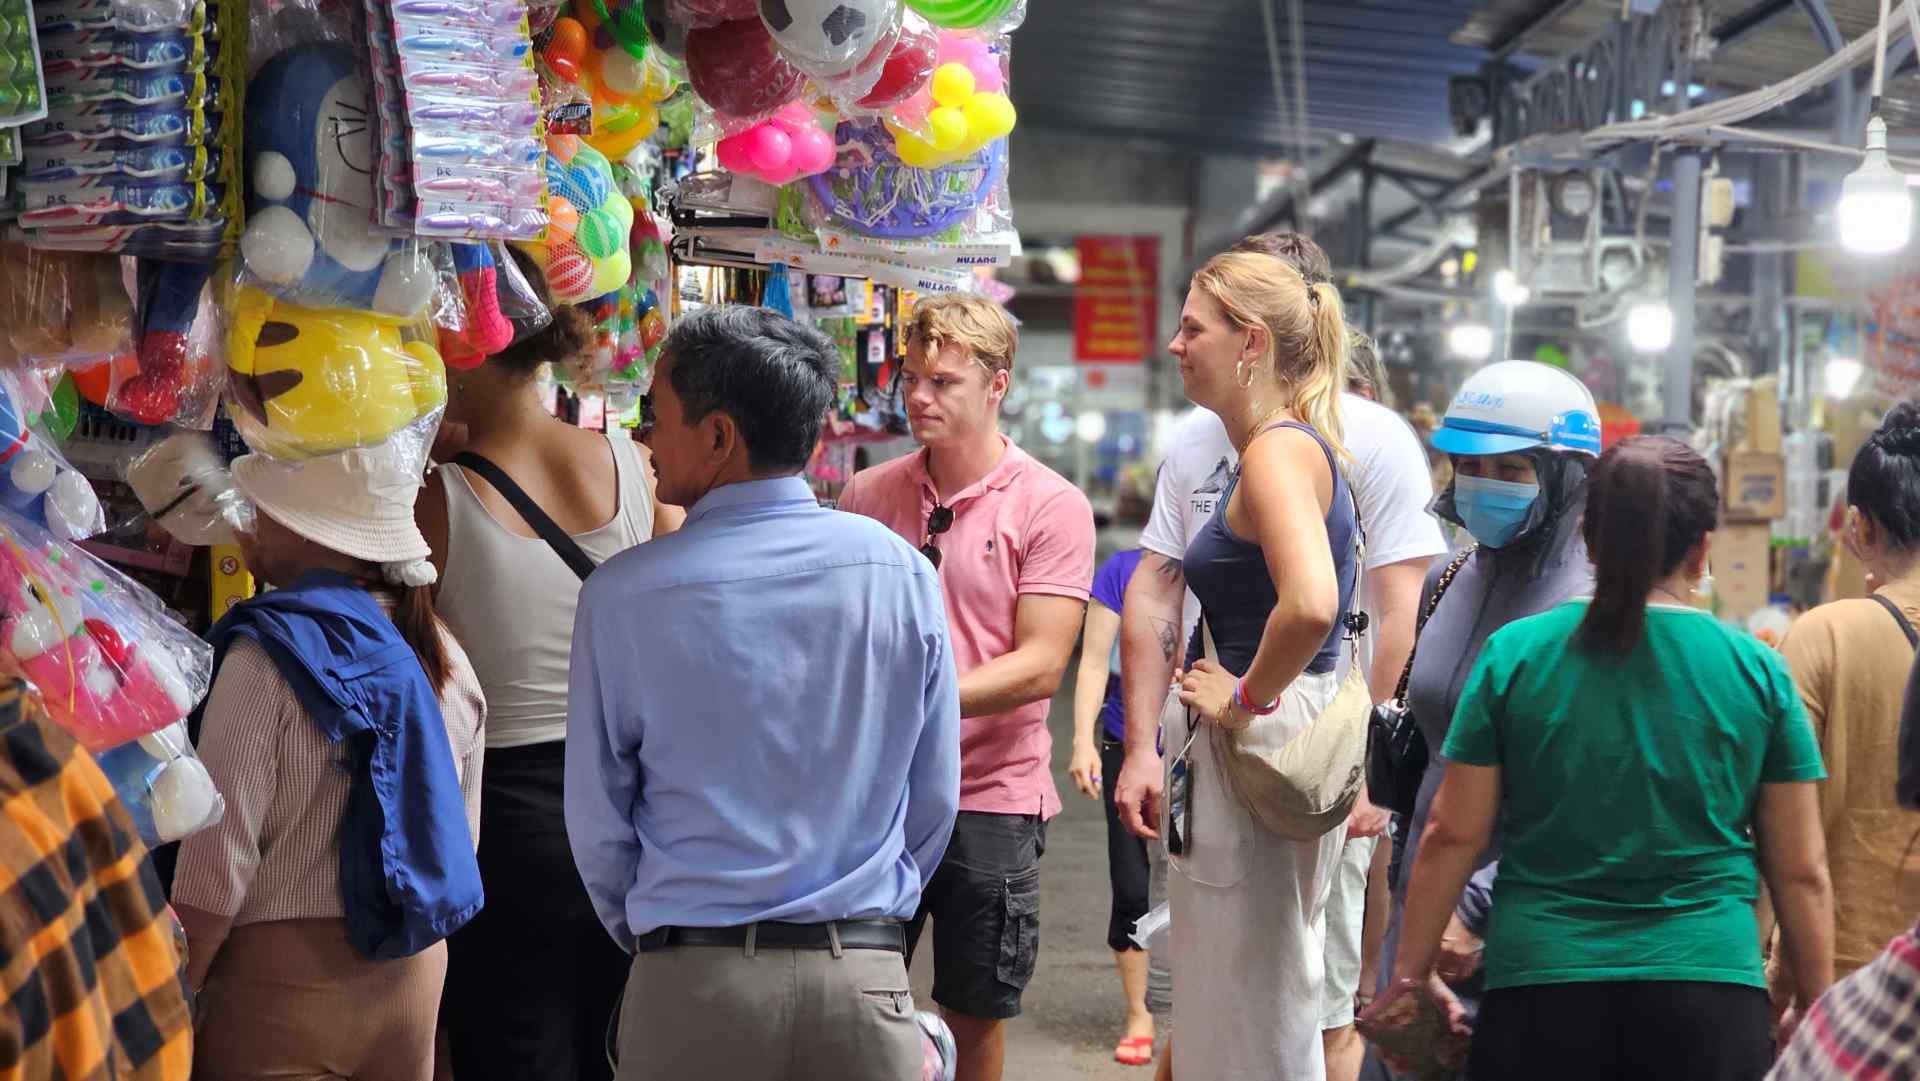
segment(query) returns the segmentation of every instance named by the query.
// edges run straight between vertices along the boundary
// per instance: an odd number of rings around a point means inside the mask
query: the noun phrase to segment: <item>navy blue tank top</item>
[[[1213,634],[1220,664],[1235,676],[1243,675],[1251,664],[1278,596],[1260,546],[1237,536],[1227,523],[1227,511],[1241,475],[1237,467],[1214,513],[1186,549],[1182,565],[1188,584],[1201,603],[1204,617]],[[1336,667],[1359,572],[1355,543],[1359,523],[1347,480],[1337,464],[1331,447],[1311,426],[1289,420],[1273,426],[1295,428],[1312,436],[1325,452],[1334,480],[1332,498],[1325,522],[1339,586],[1339,609],[1332,632],[1305,671],[1310,674],[1327,673]],[[1200,629],[1196,627],[1185,662],[1190,666],[1204,654]]]

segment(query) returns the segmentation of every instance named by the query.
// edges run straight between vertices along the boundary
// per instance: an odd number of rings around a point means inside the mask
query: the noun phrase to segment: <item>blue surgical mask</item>
[[[1532,506],[1539,497],[1540,489],[1538,483],[1519,483],[1462,475],[1455,482],[1454,505],[1464,525],[1481,545],[1491,548],[1502,548],[1514,540],[1527,524]]]

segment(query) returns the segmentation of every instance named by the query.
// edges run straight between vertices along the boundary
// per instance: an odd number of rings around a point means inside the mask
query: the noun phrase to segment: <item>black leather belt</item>
[[[680,947],[718,947],[745,949],[751,931],[756,949],[833,949],[832,928],[836,931],[840,948],[905,952],[904,925],[898,920],[861,919],[815,924],[763,922],[752,925],[720,928],[661,927],[638,937],[635,948],[640,953]]]

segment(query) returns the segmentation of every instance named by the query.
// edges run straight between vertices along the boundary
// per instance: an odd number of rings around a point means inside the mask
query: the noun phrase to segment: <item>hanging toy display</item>
[[[190,741],[184,724],[176,724],[96,754],[96,761],[128,811],[141,838],[150,848],[173,842],[218,823],[225,811],[224,799]]]
[[[38,406],[33,388],[39,385],[37,375],[0,370],[0,471],[0,505],[63,540],[81,539],[104,531],[106,523],[99,500],[86,478],[71,466],[52,443],[30,427]]]
[[[900,33],[891,45],[878,78],[870,89],[855,102],[858,110],[869,112],[883,112],[910,99],[927,87],[938,64],[940,49],[939,37],[931,25],[915,11],[907,10],[902,16]]]
[[[799,178],[816,175],[831,168],[835,159],[834,137],[819,126],[810,108],[803,103],[795,102],[768,119],[720,140],[717,146],[717,156],[721,166],[736,174],[753,176],[775,186],[785,185]]]
[[[494,256],[487,245],[478,243],[457,243],[450,246],[466,315],[465,325],[458,333],[441,328],[439,339],[441,355],[448,368],[469,369],[477,366],[512,343],[514,336],[513,324],[502,314],[498,297],[499,275]]]
[[[837,136],[842,147],[852,147],[843,160],[859,163],[810,178],[809,191],[823,219],[821,224],[884,240],[917,240],[936,237],[964,226],[993,201],[1004,184],[1007,152],[1004,140],[993,141],[973,156],[930,167],[917,164],[896,148],[897,134],[878,120],[843,122]]]
[[[937,26],[959,29],[972,29],[995,24],[1003,31],[1013,29],[1007,23],[1017,21],[1013,18],[1024,8],[1024,0],[904,0],[907,4]]]
[[[585,130],[575,125],[555,125],[554,130],[583,135],[588,143],[612,160],[622,160],[660,127],[659,105],[674,96],[679,82],[660,61],[620,46],[608,26],[583,0],[575,8],[580,17],[561,16],[554,21],[541,57],[556,77],[577,88],[591,102],[591,119]]]
[[[547,165],[550,194],[548,231],[543,241],[521,245],[538,261],[556,302],[575,303],[610,293],[626,283],[632,272],[629,235],[633,220],[633,206],[615,183],[611,164],[606,157],[573,135],[550,136]]]
[[[1018,121],[1015,109],[1005,92],[1004,74],[986,42],[968,36],[950,33],[941,35],[941,61],[923,92],[908,99],[887,123],[893,133],[900,161],[917,168],[935,168],[974,156],[991,142],[1009,135]]]
[[[758,15],[750,19],[740,19],[688,32],[686,58],[688,78],[696,94],[715,112],[739,124],[767,118],[800,96],[806,80],[805,74],[781,53]]]
[[[758,13],[774,42],[788,58],[817,76],[846,72],[867,58],[879,42],[888,35],[899,13],[899,0],[758,0]]]

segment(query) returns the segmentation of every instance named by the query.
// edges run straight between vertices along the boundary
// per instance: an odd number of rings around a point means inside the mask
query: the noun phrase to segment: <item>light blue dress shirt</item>
[[[959,805],[959,687],[936,573],[924,557],[875,520],[820,508],[803,479],[785,478],[716,488],[692,508],[684,528],[609,559],[588,581],[580,598],[572,652],[564,808],[571,847],[596,911],[616,942],[631,950],[635,937],[661,926],[720,927],[775,920],[809,923],[875,917],[911,918],[947,844]]]

